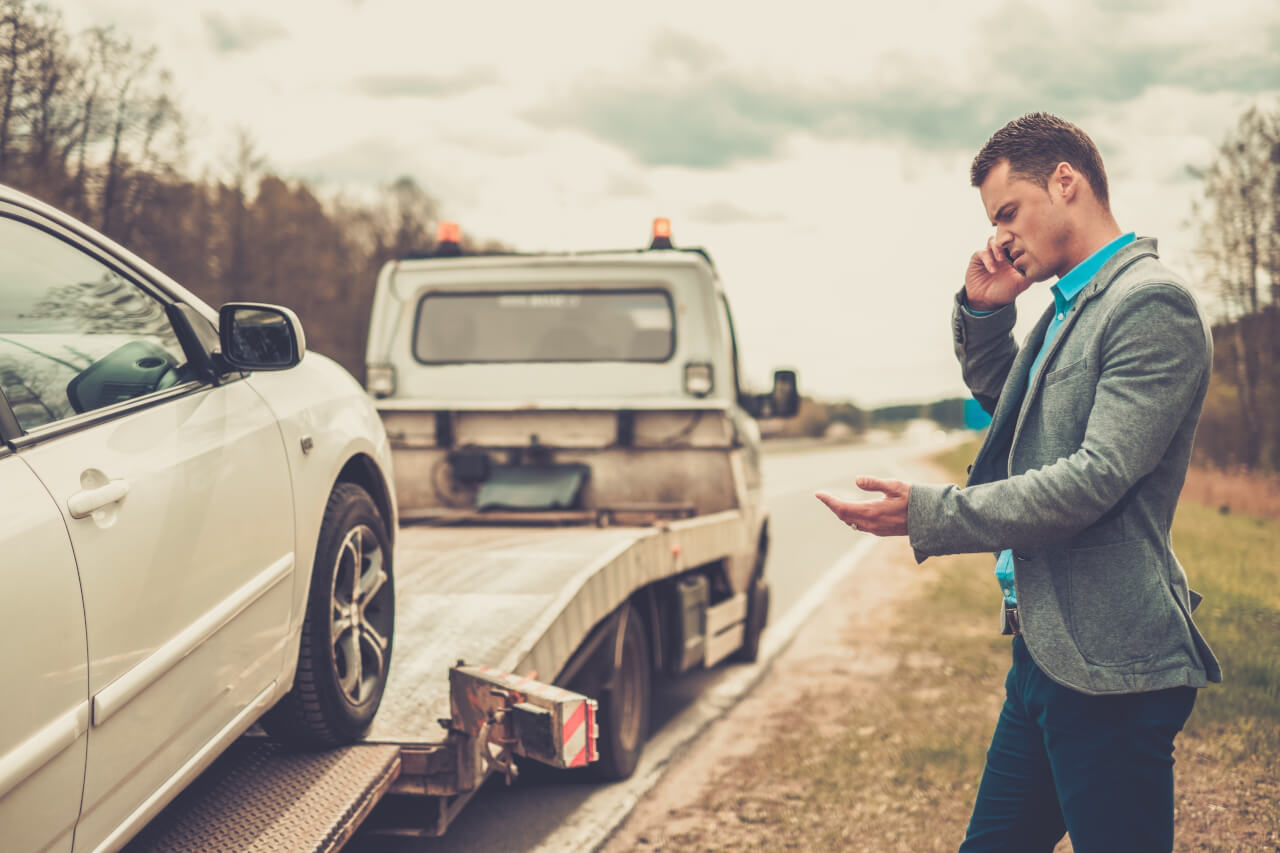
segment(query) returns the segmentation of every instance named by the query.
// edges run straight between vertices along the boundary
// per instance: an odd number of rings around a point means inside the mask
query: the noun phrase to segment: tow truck
[[[320,755],[290,753],[266,738],[246,737],[135,842],[135,849],[339,849],[355,832],[402,836],[439,836],[490,775],[512,777],[530,760],[614,781],[633,773],[647,738],[653,680],[716,665],[728,658],[755,661],[768,615],[768,516],[761,497],[760,434],[755,418],[794,416],[799,400],[795,371],[775,370],[771,391],[757,394],[745,388],[727,292],[706,249],[675,247],[668,219],[656,219],[649,247],[638,250],[482,255],[464,252],[458,226],[444,222],[432,252],[387,262],[377,280],[368,341],[366,380],[391,442],[400,520],[395,557],[396,647],[381,708],[363,743]]]

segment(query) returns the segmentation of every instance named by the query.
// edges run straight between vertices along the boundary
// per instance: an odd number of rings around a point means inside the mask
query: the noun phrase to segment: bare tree
[[[0,0],[0,44],[4,45],[3,52],[0,56],[0,181],[11,181],[10,173],[15,154],[14,141],[16,118],[21,109],[22,86],[30,40],[30,29],[25,0]]]
[[[108,98],[108,147],[98,204],[100,229],[110,236],[128,241],[139,206],[145,199],[149,181],[135,181],[136,176],[170,171],[182,147],[181,121],[169,91],[171,81],[168,73],[154,70],[155,48],[138,52],[129,40],[116,39],[105,33],[102,37],[103,88]]]
[[[1249,466],[1275,465],[1280,459],[1280,385],[1275,377],[1278,364],[1275,340],[1280,329],[1280,111],[1268,112],[1255,108],[1248,110],[1225,140],[1211,166],[1199,174],[1204,180],[1205,204],[1199,207],[1202,237],[1199,253],[1207,282],[1215,287],[1224,313],[1215,335],[1219,356],[1215,380],[1229,384],[1234,393],[1239,430],[1234,450],[1220,451]]]

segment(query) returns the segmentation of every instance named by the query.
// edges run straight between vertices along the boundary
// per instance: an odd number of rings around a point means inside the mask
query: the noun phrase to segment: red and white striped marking
[[[584,766],[598,759],[597,702],[571,691],[537,681],[532,674],[523,677],[501,671],[485,665],[464,668],[483,674],[486,679],[519,695],[520,701],[528,701],[552,711],[554,718],[561,721],[558,746],[560,766],[567,767]]]
[[[597,735],[595,714],[597,705],[594,700],[587,699],[579,703],[562,725],[562,754],[567,760],[566,766],[571,767],[583,766],[596,759],[596,747]]]

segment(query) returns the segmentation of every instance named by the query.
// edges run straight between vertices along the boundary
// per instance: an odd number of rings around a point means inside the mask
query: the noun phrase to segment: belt
[[[1014,636],[1018,636],[1022,634],[1021,625],[1018,609],[1016,606],[1012,607],[1005,606],[1005,621]]]

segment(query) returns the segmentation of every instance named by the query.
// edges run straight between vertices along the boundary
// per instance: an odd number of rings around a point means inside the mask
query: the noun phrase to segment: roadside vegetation
[[[770,712],[757,748],[721,763],[699,804],[673,812],[663,831],[639,838],[637,847],[656,850],[833,849],[860,851],[951,851],[962,838],[1003,694],[1003,677],[1009,662],[1009,641],[998,634],[991,558],[970,554],[916,564],[900,540],[879,546],[876,571],[920,573],[907,600],[876,620],[850,620],[816,667],[836,673]],[[1174,526],[1175,547],[1196,589],[1207,597],[1195,617],[1222,661],[1227,681],[1202,691],[1187,729],[1177,740],[1177,851],[1280,851],[1280,561],[1280,521],[1185,500]],[[935,461],[959,482],[978,447],[973,442],[940,455]],[[1057,850],[1072,849],[1065,839]]]

